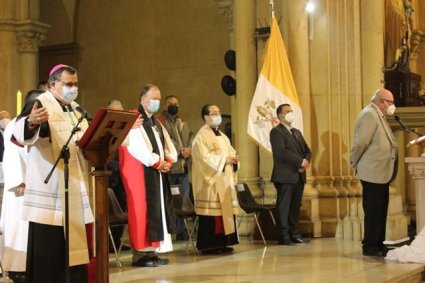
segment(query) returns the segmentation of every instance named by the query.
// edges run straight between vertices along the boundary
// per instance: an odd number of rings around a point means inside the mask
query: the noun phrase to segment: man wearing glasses
[[[389,184],[396,177],[398,162],[398,151],[396,141],[393,133],[386,119],[390,115],[394,115],[395,109],[393,94],[389,90],[383,89],[378,89],[373,96],[370,103],[361,111],[356,122],[350,158],[351,164],[354,169],[356,175],[360,178],[363,189],[364,230],[363,247],[363,255],[368,256],[373,256],[384,257],[388,250],[383,243],[385,239],[387,213],[389,198]]]
[[[198,132],[192,144],[192,180],[196,214],[199,216],[199,222],[196,247],[204,254],[222,254],[234,252],[232,246],[238,244],[238,234],[235,219],[235,215],[238,211],[238,205],[236,195],[234,180],[239,164],[240,159],[235,150],[231,145],[227,136],[218,129],[222,121],[220,110],[216,105],[208,104],[201,109],[201,116],[205,124],[201,128]]]
[[[64,221],[64,162],[59,162],[48,183],[44,182],[72,131],[81,116],[79,112],[73,110],[78,105],[74,102],[78,94],[78,78],[76,68],[61,64],[56,66],[50,71],[48,83],[48,90],[26,104],[23,111],[17,118],[13,132],[14,137],[19,143],[28,147],[26,181],[22,214],[23,219],[29,221],[26,273],[26,282],[65,282],[65,233],[63,225]],[[88,165],[76,144],[88,127],[87,119],[83,119],[79,126],[81,130],[75,134],[69,144],[69,193],[69,250],[70,282],[87,282],[87,263],[89,263],[89,249],[86,234],[86,225],[94,221],[88,198]]]

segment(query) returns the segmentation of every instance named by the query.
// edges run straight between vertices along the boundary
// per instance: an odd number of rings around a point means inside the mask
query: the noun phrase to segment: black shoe
[[[169,259],[164,258],[160,258],[157,256],[149,258],[156,262],[157,265],[167,265],[169,263]]]
[[[364,248],[363,251],[363,255],[366,256],[381,257],[385,257],[387,253],[387,251],[385,251],[377,247],[372,247],[370,248]]]
[[[231,247],[223,247],[222,249],[222,253],[233,253],[234,249]]]
[[[24,283],[25,281],[25,272],[16,272],[10,271],[9,274],[9,278],[13,280],[14,283]]]
[[[212,248],[214,249],[210,249],[202,250],[201,253],[205,255],[215,255],[220,254],[224,251],[223,250],[222,248]]]
[[[146,257],[146,256],[141,258],[135,262],[132,262],[132,266],[143,267],[157,267],[158,265],[158,263],[152,258]]]
[[[310,239],[303,238],[299,237],[300,238],[293,238],[291,239],[292,243],[298,244],[302,243],[300,244],[306,244],[310,242]]]
[[[281,245],[286,245],[290,246],[295,244],[289,239],[282,239],[278,241],[278,244]]]

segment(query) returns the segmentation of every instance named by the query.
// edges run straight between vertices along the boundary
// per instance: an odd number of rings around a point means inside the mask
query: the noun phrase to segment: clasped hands
[[[226,164],[238,164],[240,160],[240,157],[238,156],[229,156],[227,157],[226,158]]]
[[[170,171],[171,167],[172,167],[172,163],[165,160],[162,160],[159,167],[158,166],[158,170],[162,173],[168,173],[166,172]]]
[[[301,167],[299,168],[298,169],[299,172],[303,172],[307,170],[309,168],[310,164],[311,163],[307,160],[304,160]]]
[[[185,159],[189,158],[191,154],[191,148],[185,147],[187,148],[181,148],[180,151],[180,155]]]

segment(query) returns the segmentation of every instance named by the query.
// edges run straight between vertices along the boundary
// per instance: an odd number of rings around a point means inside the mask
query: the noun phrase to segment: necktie
[[[292,135],[295,140],[297,144],[300,148],[302,150],[303,150],[303,146],[295,130],[295,128],[291,128],[290,130]]]

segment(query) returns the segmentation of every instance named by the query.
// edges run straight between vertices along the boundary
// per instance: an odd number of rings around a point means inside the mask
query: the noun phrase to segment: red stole
[[[119,162],[122,181],[126,192],[127,200],[129,233],[132,249],[141,250],[148,247],[159,247],[160,242],[150,242],[148,236],[148,226],[146,196],[145,183],[144,168],[143,164],[129,153],[126,146],[120,146],[119,151]]]

